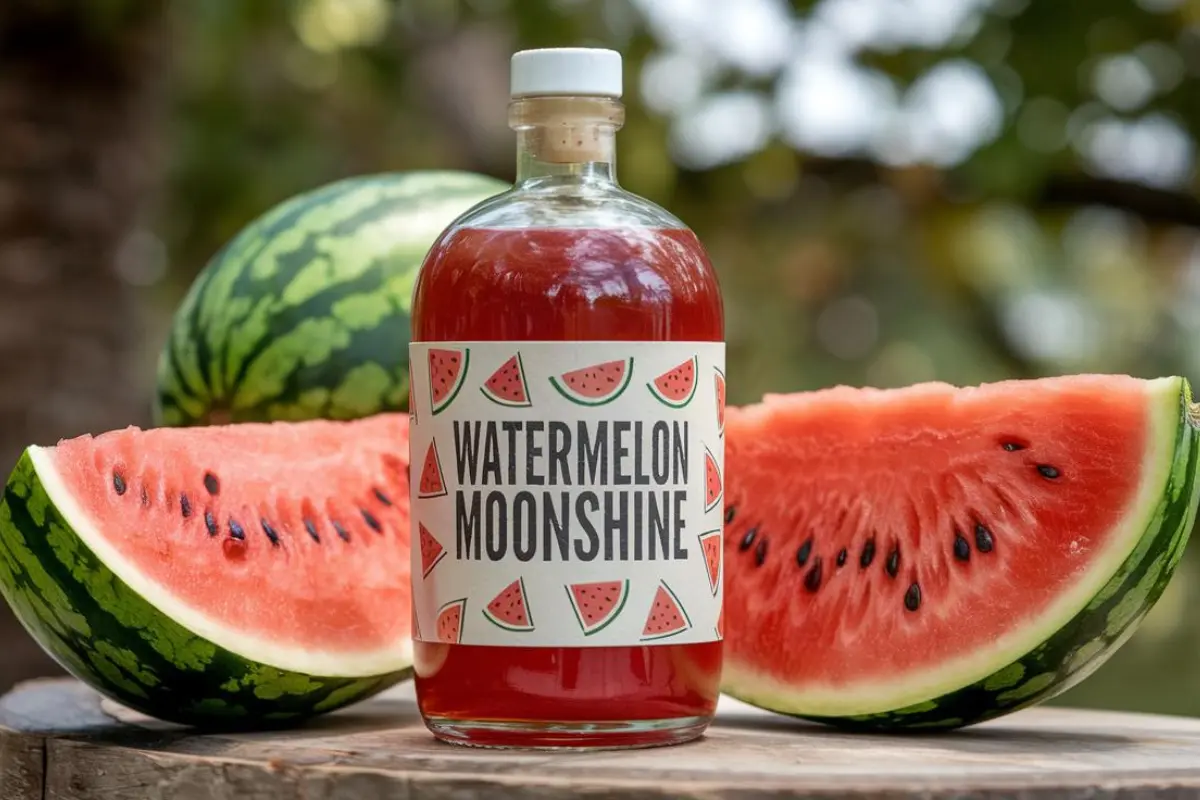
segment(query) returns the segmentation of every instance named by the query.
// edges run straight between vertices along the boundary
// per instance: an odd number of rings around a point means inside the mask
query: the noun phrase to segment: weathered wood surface
[[[188,729],[149,720],[108,703],[73,680],[49,680],[23,684],[0,701],[0,799],[5,800],[233,800],[345,800],[453,798],[658,798],[665,797],[744,798],[808,797],[823,798],[1200,798],[1200,719],[1042,708],[948,735],[892,737],[847,734],[761,712],[723,698],[719,719],[702,741],[677,747],[635,751],[562,754],[464,749],[437,743],[423,729],[408,687],[286,732],[199,735]]]

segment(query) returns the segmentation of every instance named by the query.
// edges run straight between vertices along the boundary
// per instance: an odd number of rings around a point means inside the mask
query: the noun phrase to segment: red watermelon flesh
[[[633,358],[605,362],[570,371],[550,380],[559,392],[572,401],[586,405],[598,405],[610,402],[622,394],[629,383],[633,367]]]
[[[891,390],[845,388],[765,398],[763,404],[728,410],[726,455],[725,608],[732,617],[725,633],[727,686],[741,697],[791,696],[804,714],[835,715],[871,712],[891,696],[916,698],[949,670],[970,670],[972,663],[1024,635],[1069,596],[1094,563],[1120,563],[1131,543],[1120,521],[1143,503],[1138,490],[1154,445],[1150,438],[1155,413],[1178,417],[1178,407],[1156,405],[1157,383],[1118,376],[1077,376],[958,389],[941,383]]]
[[[438,348],[431,348],[428,352],[428,363],[432,409],[435,414],[449,405],[460,389],[468,367],[469,353],[465,350]]]
[[[430,442],[427,449],[418,486],[418,498],[433,498],[443,496],[447,493],[435,440]]]
[[[718,422],[718,432],[723,434],[725,422],[726,386],[724,374],[720,370],[716,370],[714,376],[714,385]]]
[[[409,526],[407,460],[408,416],[396,413],[350,422],[319,421],[140,431],[133,428],[60,442],[57,447],[40,451],[77,507],[69,510],[81,536],[120,578],[166,613],[236,653],[248,643],[276,653],[279,663],[311,661],[310,652],[344,653],[343,664],[351,665],[357,653],[367,662],[382,652],[409,646]]]

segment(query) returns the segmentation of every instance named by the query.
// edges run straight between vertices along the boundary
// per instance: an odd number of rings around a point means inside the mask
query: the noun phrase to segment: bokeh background
[[[893,386],[933,379],[962,383],[1083,371],[1200,375],[1200,205],[1195,154],[1200,127],[1200,0],[423,0],[203,0],[4,0],[0,5],[0,462],[11,465],[26,444],[148,421],[154,362],[174,306],[204,262],[244,224],[285,197],[341,177],[386,170],[460,168],[513,178],[513,138],[506,125],[507,59],[516,48],[600,44],[625,54],[628,122],[618,141],[622,184],[670,208],[700,233],[720,272],[727,303],[730,401],[839,383]],[[1200,545],[1137,635],[1107,666],[1060,702],[1200,715]],[[0,620],[0,685],[55,670],[7,615]]]

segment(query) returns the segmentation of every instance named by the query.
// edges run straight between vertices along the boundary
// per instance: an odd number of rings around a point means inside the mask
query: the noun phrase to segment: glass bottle
[[[428,254],[418,277],[413,306],[412,436],[414,547],[415,683],[426,726],[441,740],[478,746],[611,748],[674,744],[700,736],[712,718],[718,695],[722,653],[720,638],[724,364],[723,306],[715,273],[696,235],[670,213],[618,186],[615,173],[615,136],[623,121],[620,55],[612,51],[572,48],[518,52],[512,59],[510,125],[517,132],[517,179],[513,188],[469,210],[445,230]]]

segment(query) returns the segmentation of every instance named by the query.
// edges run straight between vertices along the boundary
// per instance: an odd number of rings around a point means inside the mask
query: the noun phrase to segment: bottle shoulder
[[[687,229],[683,222],[664,208],[609,181],[587,182],[544,179],[520,184],[487,200],[470,210],[451,225],[451,229],[470,228],[506,229],[523,228],[638,228]]]

